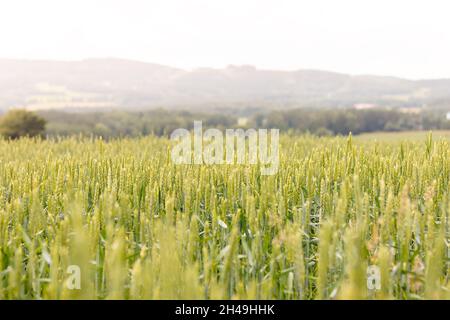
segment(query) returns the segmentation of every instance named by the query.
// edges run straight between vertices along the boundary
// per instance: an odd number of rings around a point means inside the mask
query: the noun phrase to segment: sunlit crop
[[[355,142],[350,138],[323,138],[286,136],[280,138],[280,168],[274,176],[262,176],[257,165],[174,165],[170,159],[170,140],[152,137],[109,141],[82,139],[0,141],[0,299],[418,299],[450,299],[449,267],[450,147],[448,141],[427,141],[396,143]],[[380,290],[368,290],[366,268],[372,265],[380,267]],[[81,288],[76,290],[67,285],[68,266],[79,266],[81,273]]]

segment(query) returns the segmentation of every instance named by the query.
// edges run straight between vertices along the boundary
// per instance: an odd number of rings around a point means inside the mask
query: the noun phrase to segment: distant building
[[[237,120],[238,126],[246,126],[248,122],[248,118],[244,117],[238,118],[238,122]]]
[[[368,103],[357,103],[359,104],[354,104],[353,108],[357,110],[361,110],[370,109],[376,108],[377,106],[376,104]]]
[[[416,114],[420,114],[422,112],[422,108],[417,108],[411,107],[409,108],[399,108],[400,112],[405,113]]]

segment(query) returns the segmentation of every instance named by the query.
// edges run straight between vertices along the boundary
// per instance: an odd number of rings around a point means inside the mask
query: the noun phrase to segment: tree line
[[[297,109],[285,111],[276,111],[269,114],[267,116],[259,115],[255,117],[255,126],[264,126],[278,128],[281,130],[291,130],[297,132],[307,132],[319,135],[346,135],[349,133],[357,134],[369,132],[386,131],[432,130],[445,130],[450,129],[450,122],[446,118],[446,113],[443,111],[423,111],[419,113],[407,112],[397,110],[381,109],[368,109],[364,110],[350,109]]]
[[[446,111],[423,111],[419,113],[403,112],[398,110],[378,109],[359,110],[355,109],[301,109],[255,113],[247,117],[242,122],[239,116],[230,113],[178,111],[162,109],[138,112],[115,111],[80,113],[72,113],[57,111],[43,111],[35,113],[22,110],[12,110],[0,117],[0,135],[14,139],[23,136],[54,136],[91,135],[109,138],[143,136],[148,135],[169,136],[172,131],[178,128],[191,129],[195,120],[202,120],[205,128],[212,127],[220,129],[231,128],[275,128],[296,133],[309,133],[317,135],[346,135],[351,132],[355,134],[380,131],[433,130],[450,130],[450,121],[446,119]]]

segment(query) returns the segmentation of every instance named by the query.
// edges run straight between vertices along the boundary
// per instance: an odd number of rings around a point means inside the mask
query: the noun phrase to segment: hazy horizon
[[[312,71],[327,72],[352,76],[365,76],[388,77],[412,81],[429,80],[450,80],[450,75],[446,77],[430,78],[414,78],[404,77],[393,74],[381,74],[364,72],[362,73],[354,73],[342,71],[319,69],[321,68],[304,68],[284,69],[266,68],[251,64],[237,64],[229,63],[222,66],[197,66],[189,68],[161,63],[154,61],[146,61],[121,57],[110,56],[98,57],[89,57],[77,59],[58,59],[22,58],[6,57],[0,56],[0,60],[35,62],[59,62],[63,63],[78,62],[97,60],[109,60],[126,61],[142,63],[153,65],[157,65],[181,70],[187,72],[205,69],[220,70],[226,69],[232,67],[252,67],[259,71],[289,72],[304,71]]]
[[[365,74],[397,77],[411,79],[431,79],[450,78],[450,65],[447,60],[450,55],[450,21],[446,17],[450,5],[445,0],[381,1],[373,2],[353,0],[285,1],[261,0],[214,2],[203,0],[184,1],[178,0],[129,1],[111,0],[64,2],[53,0],[32,1],[19,0],[0,4],[0,57],[11,59],[72,61],[94,58],[114,57],[164,65],[189,70],[197,68],[223,68],[229,65],[252,65],[264,70],[320,70],[357,75]]]

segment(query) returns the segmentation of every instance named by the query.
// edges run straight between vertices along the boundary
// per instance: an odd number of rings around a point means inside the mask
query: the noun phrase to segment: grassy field
[[[173,165],[170,160],[170,141],[152,137],[111,141],[68,139],[57,141],[22,140],[9,142],[0,140],[0,299],[281,299],[450,299],[449,241],[450,169],[449,142],[424,136],[409,142],[385,142],[373,143],[367,134],[356,138],[281,137],[280,170],[275,176],[261,176],[258,166],[236,165],[201,166],[197,165]],[[368,290],[367,266],[376,266],[380,272],[380,290]],[[70,266],[77,266],[81,272],[81,288],[76,290],[68,284]]]
[[[430,132],[424,131],[404,131],[400,132],[381,132],[369,133],[363,134],[356,136],[356,140],[363,141],[368,141],[373,142],[377,141],[382,142],[392,142],[397,143],[403,141],[415,141],[417,142],[424,141],[429,133]],[[450,131],[441,130],[439,131],[431,132],[435,140],[446,140],[450,139]]]

